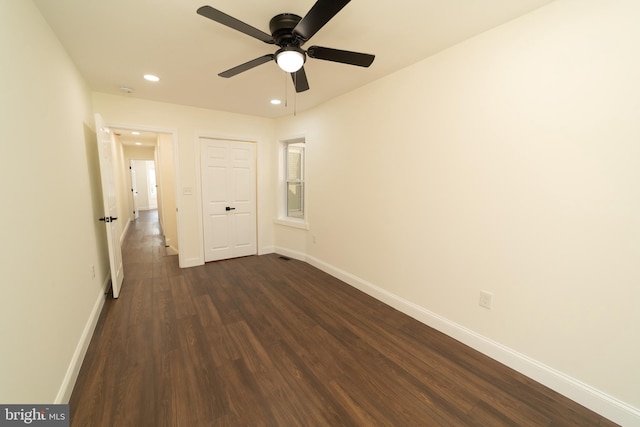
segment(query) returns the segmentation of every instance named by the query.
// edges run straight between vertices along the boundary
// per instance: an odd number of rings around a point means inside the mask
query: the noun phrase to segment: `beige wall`
[[[175,181],[174,158],[174,151],[172,135],[160,134],[158,138],[158,148],[156,152],[157,156],[156,160],[158,171],[159,195],[159,211],[161,215],[161,219],[162,227],[165,238],[165,244],[170,247],[173,253],[179,249],[178,246],[176,208],[176,194]]]
[[[275,125],[273,120],[196,108],[142,100],[133,98],[94,93],[92,97],[94,110],[103,116],[106,122],[131,127],[153,128],[174,130],[177,135],[177,141],[178,187],[176,204],[178,208],[178,232],[180,265],[184,267],[202,264],[204,260],[201,226],[201,207],[198,199],[199,183],[199,149],[198,136],[205,136],[244,140],[257,142],[258,170],[258,253],[273,251],[274,176],[274,137]]]
[[[90,319],[101,308],[103,283],[109,273],[104,225],[96,219],[102,215],[102,205],[94,123],[87,86],[33,3],[22,0],[2,0],[0,4],[0,81],[4,83],[0,100],[0,142],[2,146],[0,192],[2,203],[0,262],[1,279],[0,318],[0,403],[41,403],[64,402],[69,397],[77,371],[83,355],[83,343],[87,344],[92,332]],[[97,274],[93,278],[92,264]]]
[[[482,342],[513,351],[580,383],[605,394],[640,409],[640,341],[638,337],[640,289],[640,190],[640,58],[638,54],[640,2],[635,1],[561,0],[306,113],[278,121],[277,140],[306,134],[309,232],[276,225],[276,249],[304,255],[323,266],[408,303],[471,335],[487,338]],[[480,289],[495,294],[491,311],[478,306]]]

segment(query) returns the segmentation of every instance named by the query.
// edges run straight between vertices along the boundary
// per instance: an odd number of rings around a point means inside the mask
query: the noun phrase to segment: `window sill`
[[[274,220],[274,223],[280,225],[306,230],[310,229],[309,228],[308,224],[303,220],[294,219],[288,218],[279,218]]]

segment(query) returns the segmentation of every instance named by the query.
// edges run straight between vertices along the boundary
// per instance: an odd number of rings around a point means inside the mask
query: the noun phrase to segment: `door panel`
[[[255,254],[257,250],[256,223],[256,187],[255,144],[249,143],[201,138],[201,163],[204,229],[205,262]]]
[[[235,227],[236,232],[234,241],[236,250],[240,250],[249,249],[254,243],[254,237],[255,236],[251,235],[252,228],[251,224],[254,219],[253,215],[247,213],[236,214],[234,215]]]
[[[130,171],[131,187],[132,196],[133,210],[134,220],[139,219],[139,208],[138,195],[137,184],[136,165],[134,160],[130,160],[130,164],[129,167]]]
[[[212,215],[209,218],[209,223],[211,235],[210,236],[210,249],[230,255],[229,248],[229,233],[228,231],[231,225],[228,215],[224,214]]]
[[[110,269],[113,297],[118,298],[124,277],[124,273],[121,248],[120,243],[120,228],[117,222],[118,216],[117,196],[115,186],[112,158],[113,140],[110,132],[106,127],[103,120],[98,113],[95,117],[100,169],[102,185],[104,212],[104,217],[99,220],[104,221],[106,229],[110,264]]]

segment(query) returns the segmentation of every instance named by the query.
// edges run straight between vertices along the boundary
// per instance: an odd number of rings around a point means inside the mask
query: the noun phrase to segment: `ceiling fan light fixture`
[[[306,59],[304,52],[302,49],[293,46],[289,46],[281,49],[276,53],[276,61],[279,67],[284,71],[288,73],[292,73],[296,72],[302,68]]]
[[[337,14],[351,0],[316,0],[314,4],[304,17],[289,13],[282,13],[274,16],[268,23],[271,35],[210,6],[203,6],[197,9],[198,14],[215,22],[229,28],[266,43],[280,47],[276,52],[264,55],[219,73],[220,77],[229,78],[271,61],[275,61],[281,69],[291,75],[296,93],[310,90],[304,66],[307,56],[316,59],[364,67],[369,67],[374,59],[375,55],[317,46],[312,46],[305,50],[300,47],[307,42]]]

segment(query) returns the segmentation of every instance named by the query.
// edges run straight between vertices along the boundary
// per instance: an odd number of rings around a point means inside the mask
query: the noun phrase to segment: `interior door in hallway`
[[[256,198],[256,149],[254,143],[201,138],[201,168],[205,262],[257,254]]]
[[[131,186],[132,200],[134,220],[139,218],[139,211],[138,207],[139,205],[138,198],[137,181],[136,166],[134,160],[130,160],[130,166],[129,164],[130,174]]]
[[[113,297],[118,298],[120,290],[124,277],[124,273],[120,240],[120,230],[118,220],[118,214],[117,197],[115,185],[112,155],[113,140],[110,131],[105,125],[101,116],[96,114],[95,119],[102,186],[104,212],[104,216],[98,220],[104,221],[106,229],[108,246]]]

